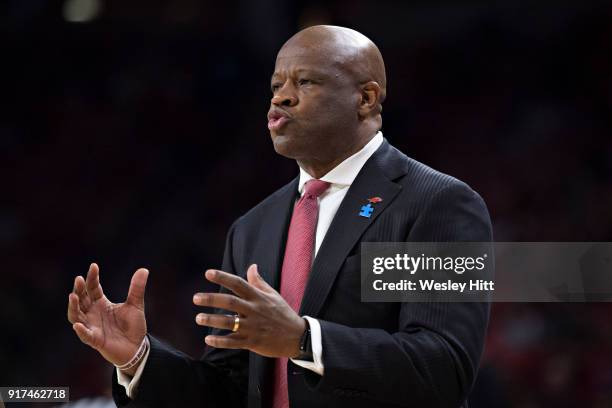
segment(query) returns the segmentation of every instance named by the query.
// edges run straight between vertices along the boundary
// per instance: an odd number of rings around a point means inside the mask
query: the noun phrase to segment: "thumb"
[[[273,290],[268,284],[261,276],[258,271],[258,267],[256,264],[252,264],[247,271],[247,281],[252,285],[259,289],[264,291],[268,291]]]
[[[132,277],[130,285],[126,302],[127,303],[136,307],[140,309],[144,310],[144,298],[146,285],[149,273],[148,269],[141,268],[136,271]]]
[[[96,347],[96,337],[94,331],[85,326],[83,323],[78,322],[78,323],[73,324],[73,329],[76,333],[81,341],[85,344],[95,349]]]

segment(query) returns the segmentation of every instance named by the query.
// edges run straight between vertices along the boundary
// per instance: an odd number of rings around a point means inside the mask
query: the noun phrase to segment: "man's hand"
[[[104,294],[99,279],[99,268],[94,262],[89,269],[86,280],[81,276],[76,276],[73,292],[69,294],[68,318],[81,341],[98,351],[106,360],[116,365],[122,365],[129,361],[137,351],[147,332],[144,310],[144,296],[148,273],[147,269],[138,269],[132,277],[126,302],[116,304],[109,301]],[[129,375],[133,375],[137,367],[133,368],[124,372]]]
[[[281,296],[278,292],[268,285],[259,274],[256,265],[251,265],[247,271],[247,281],[235,275],[216,270],[208,270],[205,275],[207,279],[232,291],[236,295],[215,293],[195,293],[193,300],[194,304],[232,311],[239,315],[239,331],[223,336],[208,335],[205,340],[208,345],[219,348],[240,349],[247,349],[263,356],[272,357],[284,357],[293,358],[299,355],[299,341],[306,327],[306,321],[298,315]],[[231,330],[234,326],[234,315],[228,315],[199,313],[196,317],[196,321],[199,325]]]

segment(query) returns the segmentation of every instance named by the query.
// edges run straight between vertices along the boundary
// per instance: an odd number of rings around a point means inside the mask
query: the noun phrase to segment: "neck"
[[[328,173],[349,157],[361,150],[375,135],[370,134],[367,138],[358,138],[349,148],[330,160],[323,161],[315,159],[296,159],[298,165],[314,178],[319,179]]]

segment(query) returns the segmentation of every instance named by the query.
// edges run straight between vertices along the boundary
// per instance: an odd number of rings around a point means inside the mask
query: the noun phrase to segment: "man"
[[[101,291],[98,266],[92,263],[86,280],[78,276],[69,299],[68,317],[79,337],[117,367],[113,380],[113,396],[119,406],[148,407],[451,407],[463,406],[476,376],[489,314],[487,303],[365,303],[360,301],[360,242],[447,241],[490,241],[490,220],[483,200],[467,185],[411,159],[392,147],[380,134],[382,104],[386,94],[385,68],[378,48],[357,31],[333,26],[314,26],[297,33],[280,49],[271,83],[272,95],[268,126],[276,152],[297,161],[301,174],[240,218],[229,228],[222,271],[208,270],[205,278],[222,286],[220,294],[199,293],[194,296],[195,305],[214,307],[217,313],[196,315],[196,323],[213,328],[213,333],[204,339],[209,346],[201,360],[194,360],[147,334],[144,310],[144,294],[148,271],[142,268],[134,273],[125,304],[111,304]],[[371,199],[367,212],[360,210]]]

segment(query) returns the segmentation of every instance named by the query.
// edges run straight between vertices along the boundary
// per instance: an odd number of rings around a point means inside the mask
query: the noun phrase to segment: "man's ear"
[[[358,112],[360,117],[364,118],[373,113],[375,114],[379,114],[381,109],[381,87],[377,82],[373,81],[369,81],[361,85],[361,96],[359,108]]]

